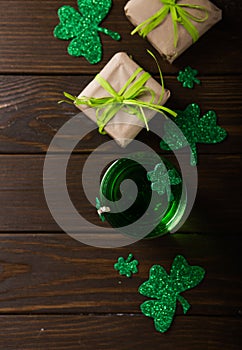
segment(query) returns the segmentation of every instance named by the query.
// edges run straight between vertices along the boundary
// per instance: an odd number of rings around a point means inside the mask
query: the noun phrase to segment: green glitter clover
[[[168,275],[163,267],[159,265],[155,265],[151,267],[149,275],[149,280],[143,283],[139,288],[139,293],[145,296],[156,299],[157,300],[149,300],[142,303],[140,307],[143,314],[154,319],[154,323],[156,330],[163,333],[167,331],[171,325],[175,313],[177,300],[182,304],[184,315],[189,310],[190,305],[186,299],[179,294],[198,285],[203,279],[205,274],[205,270],[198,266],[190,266],[183,256],[177,255],[174,260],[171,268],[170,275]]]
[[[133,254],[131,253],[127,256],[129,257],[125,260],[122,256],[118,258],[118,262],[114,264],[114,269],[118,271],[120,275],[126,275],[126,277],[131,277],[132,273],[134,274],[138,272],[138,267],[137,269],[138,261],[135,259],[133,259]]]
[[[199,84],[200,84],[200,80],[195,76],[199,73],[198,72],[196,69],[193,69],[189,66],[188,66],[183,70],[185,71],[179,71],[179,73],[177,77],[177,80],[182,83],[182,86],[186,88],[193,88],[194,84],[194,83]]]
[[[217,125],[217,117],[215,111],[208,111],[204,116],[200,117],[200,108],[197,104],[193,103],[193,104],[188,105],[184,111],[176,111],[178,116],[172,120],[176,123],[179,128],[179,132],[173,122],[167,120],[164,126],[164,132],[163,139],[160,143],[160,147],[165,150],[174,150],[182,148],[189,144],[191,149],[191,165],[197,165],[197,150],[196,143],[207,143],[212,144],[220,142],[224,140],[227,134],[226,130],[221,127]]]
[[[60,23],[54,28],[54,36],[60,39],[67,40],[72,39],[67,49],[69,54],[73,56],[83,56],[92,64],[98,63],[102,57],[102,47],[99,35],[99,32],[102,32],[116,40],[120,40],[120,35],[117,33],[105,28],[99,27],[100,22],[106,17],[110,10],[112,4],[112,0],[77,0],[78,7],[80,12],[79,12],[72,7],[66,5],[59,8],[58,13]]]
[[[155,166],[155,167],[153,171],[147,172],[147,176],[148,180],[152,182],[151,185],[151,190],[156,191],[159,195],[163,195],[166,191],[168,199],[173,200],[174,197],[171,191],[171,185],[176,185],[180,183],[181,183],[181,179],[179,175],[175,169],[173,169],[167,170],[165,165],[163,164],[165,163],[160,163]]]

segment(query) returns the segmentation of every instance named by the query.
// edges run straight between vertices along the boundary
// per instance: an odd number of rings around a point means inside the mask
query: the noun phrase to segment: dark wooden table
[[[214,0],[223,11],[223,20],[213,28],[171,65],[159,59],[166,85],[172,93],[168,106],[183,110],[191,101],[200,104],[203,113],[212,109],[217,112],[219,124],[227,130],[228,138],[221,144],[199,146],[199,187],[195,205],[190,216],[178,233],[153,240],[139,242],[127,247],[115,249],[101,249],[87,246],[72,239],[59,228],[51,216],[45,201],[42,182],[43,163],[49,143],[59,128],[77,112],[74,106],[58,105],[64,90],[77,95],[117,51],[126,51],[144,68],[158,78],[155,64],[145,51],[152,46],[137,36],[130,37],[132,26],[125,18],[123,10],[126,0],[114,0],[111,13],[104,21],[105,26],[122,33],[122,42],[117,42],[101,34],[104,49],[102,62],[92,66],[83,58],[73,58],[66,54],[67,42],[55,39],[51,32],[58,22],[56,10],[65,3],[76,7],[75,1],[40,0],[0,0],[0,168],[0,350],[49,349],[82,350],[145,349],[238,350],[242,348],[241,335],[242,331],[241,232],[241,162],[242,78],[241,1]],[[206,270],[206,279],[196,288],[185,293],[192,307],[186,316],[182,315],[182,308],[178,306],[174,322],[168,333],[160,334],[154,330],[153,320],[142,315],[139,306],[146,298],[138,294],[137,288],[147,278],[149,269],[153,264],[161,264],[169,269],[176,254],[183,254],[191,264],[203,266]],[[95,209],[86,202],[80,190],[81,167],[87,155],[109,137],[99,135],[96,130],[86,137],[75,150],[68,174],[68,185],[73,200],[86,217],[93,220]],[[131,279],[119,276],[112,268],[118,256],[126,256],[130,251],[140,262],[139,273]],[[176,79],[177,71],[188,65],[198,69],[202,84],[191,90],[182,88]],[[143,130],[137,139],[154,146],[147,133]]]

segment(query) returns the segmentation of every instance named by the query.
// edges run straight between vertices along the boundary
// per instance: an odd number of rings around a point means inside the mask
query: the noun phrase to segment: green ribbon
[[[99,128],[99,132],[102,134],[107,134],[103,130],[106,125],[116,114],[120,110],[124,108],[127,113],[136,115],[145,124],[148,131],[149,129],[147,120],[143,110],[145,107],[153,110],[157,112],[166,112],[170,114],[174,117],[176,117],[177,113],[166,107],[159,105],[164,95],[164,84],[161,71],[155,56],[149,51],[148,51],[155,60],[159,70],[162,88],[161,94],[157,104],[154,103],[155,97],[155,92],[151,89],[145,86],[144,86],[151,76],[148,72],[143,72],[137,79],[137,76],[144,70],[139,67],[130,77],[122,88],[117,92],[99,73],[95,78],[110,96],[98,98],[90,97],[89,98],[84,96],[79,98],[73,96],[68,93],[64,92],[64,95],[75,103],[75,105],[86,105],[92,108],[96,108],[97,124]],[[147,92],[150,94],[151,98],[149,102],[145,102],[138,99]]]
[[[182,25],[187,31],[191,35],[193,42],[197,41],[199,37],[199,33],[196,27],[192,24],[191,20],[197,22],[205,22],[208,18],[208,10],[204,6],[188,4],[176,4],[177,0],[159,0],[163,5],[161,9],[152,16],[137,26],[131,33],[131,36],[137,32],[143,37],[145,37],[154,29],[163,22],[170,12],[174,29],[174,45],[176,49],[178,40],[178,23]],[[188,12],[185,8],[192,9],[196,9],[204,13],[204,17],[199,17],[195,16]]]

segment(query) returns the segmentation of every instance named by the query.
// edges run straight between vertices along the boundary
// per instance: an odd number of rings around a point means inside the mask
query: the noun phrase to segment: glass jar
[[[152,224],[153,228],[145,238],[154,238],[165,234],[172,231],[181,219],[186,207],[186,192],[182,191],[183,186],[182,181],[176,185],[168,184],[170,191],[165,191],[162,195],[151,189],[151,182],[147,176],[147,167],[150,171],[154,171],[154,162],[148,157],[141,153],[136,155],[135,159],[125,158],[118,159],[107,169],[102,178],[100,188],[100,200],[103,206],[106,206],[106,200],[113,202],[111,206],[111,211],[105,214],[105,218],[112,227],[119,229],[131,236],[135,236],[140,234],[134,229],[123,230],[126,226],[134,223],[142,217],[142,228]],[[136,198],[132,198],[134,192],[129,190],[128,185],[122,194],[119,186],[127,179],[132,180],[137,185],[137,193]],[[175,170],[180,178],[180,174],[173,164],[163,157],[160,157],[161,163],[165,164],[166,171]],[[127,201],[132,203],[128,209],[120,211],[118,202],[124,195]],[[142,158],[143,166],[138,162]]]

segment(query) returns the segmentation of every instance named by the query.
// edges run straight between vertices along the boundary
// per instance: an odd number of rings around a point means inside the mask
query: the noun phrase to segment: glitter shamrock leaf
[[[102,57],[102,47],[99,35],[100,31],[110,36],[116,40],[120,40],[120,35],[117,33],[105,28],[99,27],[100,22],[106,17],[111,7],[112,1],[110,0],[77,0],[78,7],[80,12],[79,12],[70,6],[62,6],[58,11],[60,22],[54,29],[54,36],[60,39],[67,40],[72,39],[68,47],[68,53],[73,56],[83,56],[92,64],[98,63]]]
[[[200,80],[197,78],[196,77],[198,73],[199,72],[195,69],[193,69],[189,66],[188,66],[183,70],[185,71],[179,71],[179,73],[177,77],[177,80],[182,83],[182,86],[186,88],[193,88],[194,84],[194,83],[199,84],[200,84]]]
[[[200,107],[196,104],[191,104],[183,111],[177,111],[177,117],[173,119],[175,124],[171,121],[167,120],[164,126],[164,134],[163,139],[160,144],[160,147],[165,150],[174,150],[182,148],[189,144],[191,149],[191,165],[197,165],[197,150],[196,143],[210,143],[212,144],[220,142],[224,140],[227,134],[225,130],[221,127],[217,125],[217,117],[215,111],[208,111],[204,116],[200,117]],[[179,128],[179,131],[176,126],[176,124]]]
[[[154,299],[156,300],[149,300],[142,303],[140,307],[143,314],[154,319],[154,323],[156,330],[163,333],[163,332],[167,331],[171,324],[175,313],[177,300],[180,302],[183,308],[184,314],[188,311],[190,305],[184,297],[179,294],[198,285],[203,279],[205,274],[205,270],[198,266],[190,266],[183,256],[177,255],[174,260],[169,276],[163,267],[159,265],[155,265],[151,267],[149,275],[149,280],[143,283],[139,288],[140,294]]]
[[[176,185],[180,183],[181,179],[179,175],[175,169],[173,169],[167,170],[165,165],[163,164],[165,163],[160,163],[155,166],[155,167],[153,171],[147,172],[147,177],[150,182],[151,180],[151,190],[156,191],[159,195],[163,195],[166,191],[168,199],[172,200],[174,198],[172,193],[171,190],[171,185]]]
[[[118,271],[120,275],[126,275],[126,277],[131,277],[132,273],[134,274],[138,272],[138,267],[137,269],[138,261],[135,259],[133,259],[133,254],[129,253],[128,258],[126,260],[122,257],[120,257],[118,258],[118,262],[114,264],[114,269]]]

